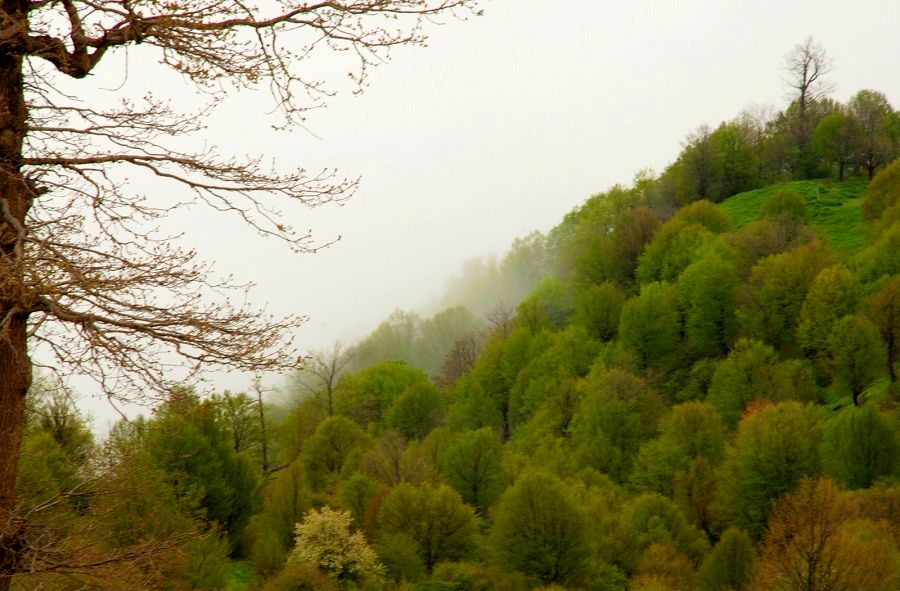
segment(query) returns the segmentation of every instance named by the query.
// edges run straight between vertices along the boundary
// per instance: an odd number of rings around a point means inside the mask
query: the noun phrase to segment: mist
[[[234,90],[216,112],[205,140],[216,143],[228,154],[263,154],[279,167],[334,168],[340,176],[360,179],[360,188],[349,201],[315,209],[285,208],[283,218],[298,229],[309,229],[316,244],[325,246],[315,254],[293,255],[284,245],[249,232],[238,219],[199,208],[173,221],[172,231],[216,265],[215,272],[253,283],[252,300],[276,315],[299,313],[309,317],[296,336],[299,351],[325,348],[335,341],[351,343],[367,335],[397,308],[429,315],[452,303],[445,292],[472,259],[501,261],[514,240],[536,232],[546,233],[583,200],[617,183],[630,184],[635,175],[646,168],[659,171],[675,158],[685,137],[704,122],[713,125],[755,105],[781,104],[787,91],[783,81],[784,55],[811,33],[835,59],[834,98],[844,101],[859,88],[874,88],[893,98],[900,95],[894,57],[900,54],[900,8],[895,1],[869,2],[867,7],[767,1],[733,6],[711,1],[669,6],[648,2],[601,6],[592,0],[558,3],[517,0],[487,1],[483,17],[431,26],[427,48],[399,48],[388,63],[371,73],[370,84],[362,94],[342,93],[307,114],[306,129],[287,133],[273,130],[272,101],[266,89]],[[122,59],[96,75],[96,92],[119,96],[140,81],[135,72],[163,68]],[[74,379],[71,385],[85,396],[81,404],[102,424],[119,417],[96,395],[90,382]],[[249,388],[250,375],[214,373],[207,375],[207,388],[241,390]],[[183,101],[177,77],[160,74],[160,91]],[[342,62],[314,64],[323,78],[343,80]],[[272,374],[263,378],[268,385],[281,384],[282,377]],[[879,14],[878,18],[860,20],[860,12]],[[144,193],[166,190],[148,183]],[[129,80],[120,90],[116,81]]]

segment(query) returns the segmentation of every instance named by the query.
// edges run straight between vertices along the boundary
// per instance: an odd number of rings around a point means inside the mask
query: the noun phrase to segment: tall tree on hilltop
[[[789,109],[789,131],[791,147],[795,153],[792,159],[795,176],[806,178],[814,175],[815,161],[812,145],[812,137],[816,122],[814,118],[814,106],[831,92],[833,86],[823,78],[833,70],[833,63],[824,48],[810,37],[800,44],[796,45],[786,57],[784,68],[786,76],[785,81],[792,92],[791,100],[793,109]]]
[[[391,46],[423,43],[423,21],[442,14],[473,10],[477,0],[344,0],[308,3],[289,1],[263,7],[235,0],[162,2],[154,0],[3,0],[0,10],[0,228],[0,548],[0,591],[8,589],[13,574],[23,569],[25,523],[13,510],[25,398],[31,379],[30,345],[42,345],[59,365],[93,375],[114,397],[166,390],[164,352],[175,352],[193,368],[212,363],[254,372],[291,365],[295,359],[288,335],[302,318],[273,319],[246,306],[198,299],[195,295],[206,287],[236,290],[240,301],[243,289],[211,278],[209,266],[197,261],[194,252],[173,246],[156,230],[162,218],[195,202],[231,213],[262,234],[279,238],[300,253],[316,249],[308,234],[295,232],[266,201],[271,194],[309,207],[346,198],[357,183],[336,178],[332,171],[280,173],[262,166],[259,159],[240,161],[219,157],[214,150],[178,151],[175,139],[200,132],[208,109],[186,114],[148,93],[144,99],[111,107],[73,97],[66,79],[84,79],[116,49],[139,45],[216,100],[229,88],[268,84],[288,126],[302,120],[302,111],[320,104],[334,91],[299,65],[318,49],[345,51],[359,62],[353,81],[363,86],[368,71]],[[130,193],[121,172],[135,170],[179,184],[183,194],[158,195],[151,201]]]

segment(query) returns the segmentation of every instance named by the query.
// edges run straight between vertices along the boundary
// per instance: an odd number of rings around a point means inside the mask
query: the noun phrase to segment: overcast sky
[[[373,71],[368,89],[361,95],[342,94],[308,116],[308,131],[272,134],[262,113],[272,106],[263,92],[231,97],[212,121],[209,138],[230,153],[265,153],[282,166],[337,167],[345,176],[363,178],[358,194],[343,207],[288,211],[292,225],[311,229],[323,243],[341,235],[341,241],[314,255],[292,255],[280,244],[262,239],[222,216],[196,214],[189,226],[189,239],[222,272],[256,282],[255,300],[276,314],[300,312],[311,318],[297,336],[301,349],[324,347],[335,340],[352,341],[368,333],[395,308],[419,308],[441,293],[444,282],[469,257],[502,253],[515,238],[536,230],[547,231],[584,199],[617,183],[627,183],[645,166],[659,171],[677,155],[684,137],[699,126],[731,119],[749,105],[783,106],[787,98],[783,71],[784,55],[810,35],[834,58],[834,98],[843,101],[862,87],[883,91],[895,107],[900,103],[900,2],[892,0],[846,2],[770,0],[673,2],[574,0],[487,0],[481,18],[431,27],[428,47],[395,50],[389,63]],[[125,91],[140,92],[148,80],[167,80],[176,98],[190,103],[189,88],[177,78],[134,73],[134,58]],[[101,87],[122,76],[121,65],[113,64],[95,77]],[[247,388],[245,376],[214,377],[218,388]],[[102,406],[85,403],[100,422],[110,420]],[[344,77],[343,69],[322,74]]]

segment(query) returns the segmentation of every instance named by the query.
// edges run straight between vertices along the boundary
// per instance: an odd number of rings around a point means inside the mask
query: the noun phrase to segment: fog
[[[787,96],[783,76],[784,55],[810,35],[834,58],[834,98],[843,101],[862,87],[883,91],[896,107],[900,99],[898,71],[900,4],[894,0],[848,3],[761,1],[750,3],[702,1],[688,3],[508,0],[484,1],[484,17],[430,26],[428,48],[399,48],[388,63],[372,72],[369,85],[362,94],[343,93],[308,114],[306,129],[273,132],[272,101],[264,89],[233,94],[216,110],[205,140],[235,154],[264,154],[280,166],[336,167],[342,176],[362,178],[359,189],[348,203],[313,210],[285,208],[286,220],[299,229],[310,228],[319,244],[341,239],[311,255],[293,255],[283,244],[260,237],[225,215],[198,209],[173,222],[219,273],[255,283],[254,300],[274,314],[301,313],[310,317],[296,336],[300,350],[324,348],[337,339],[348,343],[367,334],[395,308],[420,309],[440,296],[446,280],[470,257],[502,254],[514,238],[555,226],[564,214],[590,196],[616,183],[629,183],[637,171],[648,167],[659,171],[676,156],[684,137],[703,123],[714,125],[753,105],[783,105]],[[197,100],[182,80],[141,59],[133,48],[126,75],[123,59],[113,61],[94,79],[95,88],[116,88],[115,80],[128,80],[122,89],[90,92],[120,94],[150,88],[188,104]],[[89,383],[76,379],[72,385],[84,395],[83,405],[102,426],[117,416],[95,398]],[[248,375],[210,374],[212,388],[239,390],[249,387]],[[322,76],[343,81],[343,63],[315,63]],[[268,385],[278,384],[278,376],[265,376]],[[144,191],[167,190],[150,184]]]

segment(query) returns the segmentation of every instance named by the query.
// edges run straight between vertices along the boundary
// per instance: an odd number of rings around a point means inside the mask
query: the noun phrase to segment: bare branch
[[[463,18],[476,12],[477,0],[337,0],[308,3],[295,0],[262,0],[258,5],[238,0],[25,0],[5,2],[0,9],[0,490],[0,591],[8,590],[13,575],[42,572],[59,574],[75,582],[65,588],[155,588],[153,571],[179,551],[179,536],[109,545],[111,539],[71,513],[64,521],[42,520],[36,512],[24,517],[15,505],[26,398],[32,379],[31,351],[41,350],[41,363],[92,377],[112,400],[152,400],[209,367],[222,366],[255,372],[296,368],[298,360],[292,337],[303,316],[276,317],[248,304],[249,285],[214,276],[213,269],[164,230],[169,215],[198,205],[229,213],[260,234],[282,240],[296,252],[313,252],[319,247],[307,232],[295,231],[282,207],[310,207],[343,201],[355,191],[357,180],[340,178],[333,170],[310,171],[264,164],[260,155],[226,156],[198,141],[207,117],[228,91],[267,84],[287,126],[302,123],[303,112],[321,105],[336,90],[315,75],[308,61],[319,53],[347,55],[353,62],[350,76],[358,91],[365,85],[368,71],[388,58],[391,47],[424,43],[423,25],[444,14]],[[61,89],[92,72],[105,56],[122,47],[142,45],[204,94],[209,103],[190,114],[148,93],[142,100],[103,104],[108,98],[84,99]],[[165,188],[148,198],[137,189],[146,178]],[[54,516],[64,502],[56,497],[39,505]],[[72,537],[60,536],[72,522],[87,524]],[[121,564],[138,579],[117,579]]]

